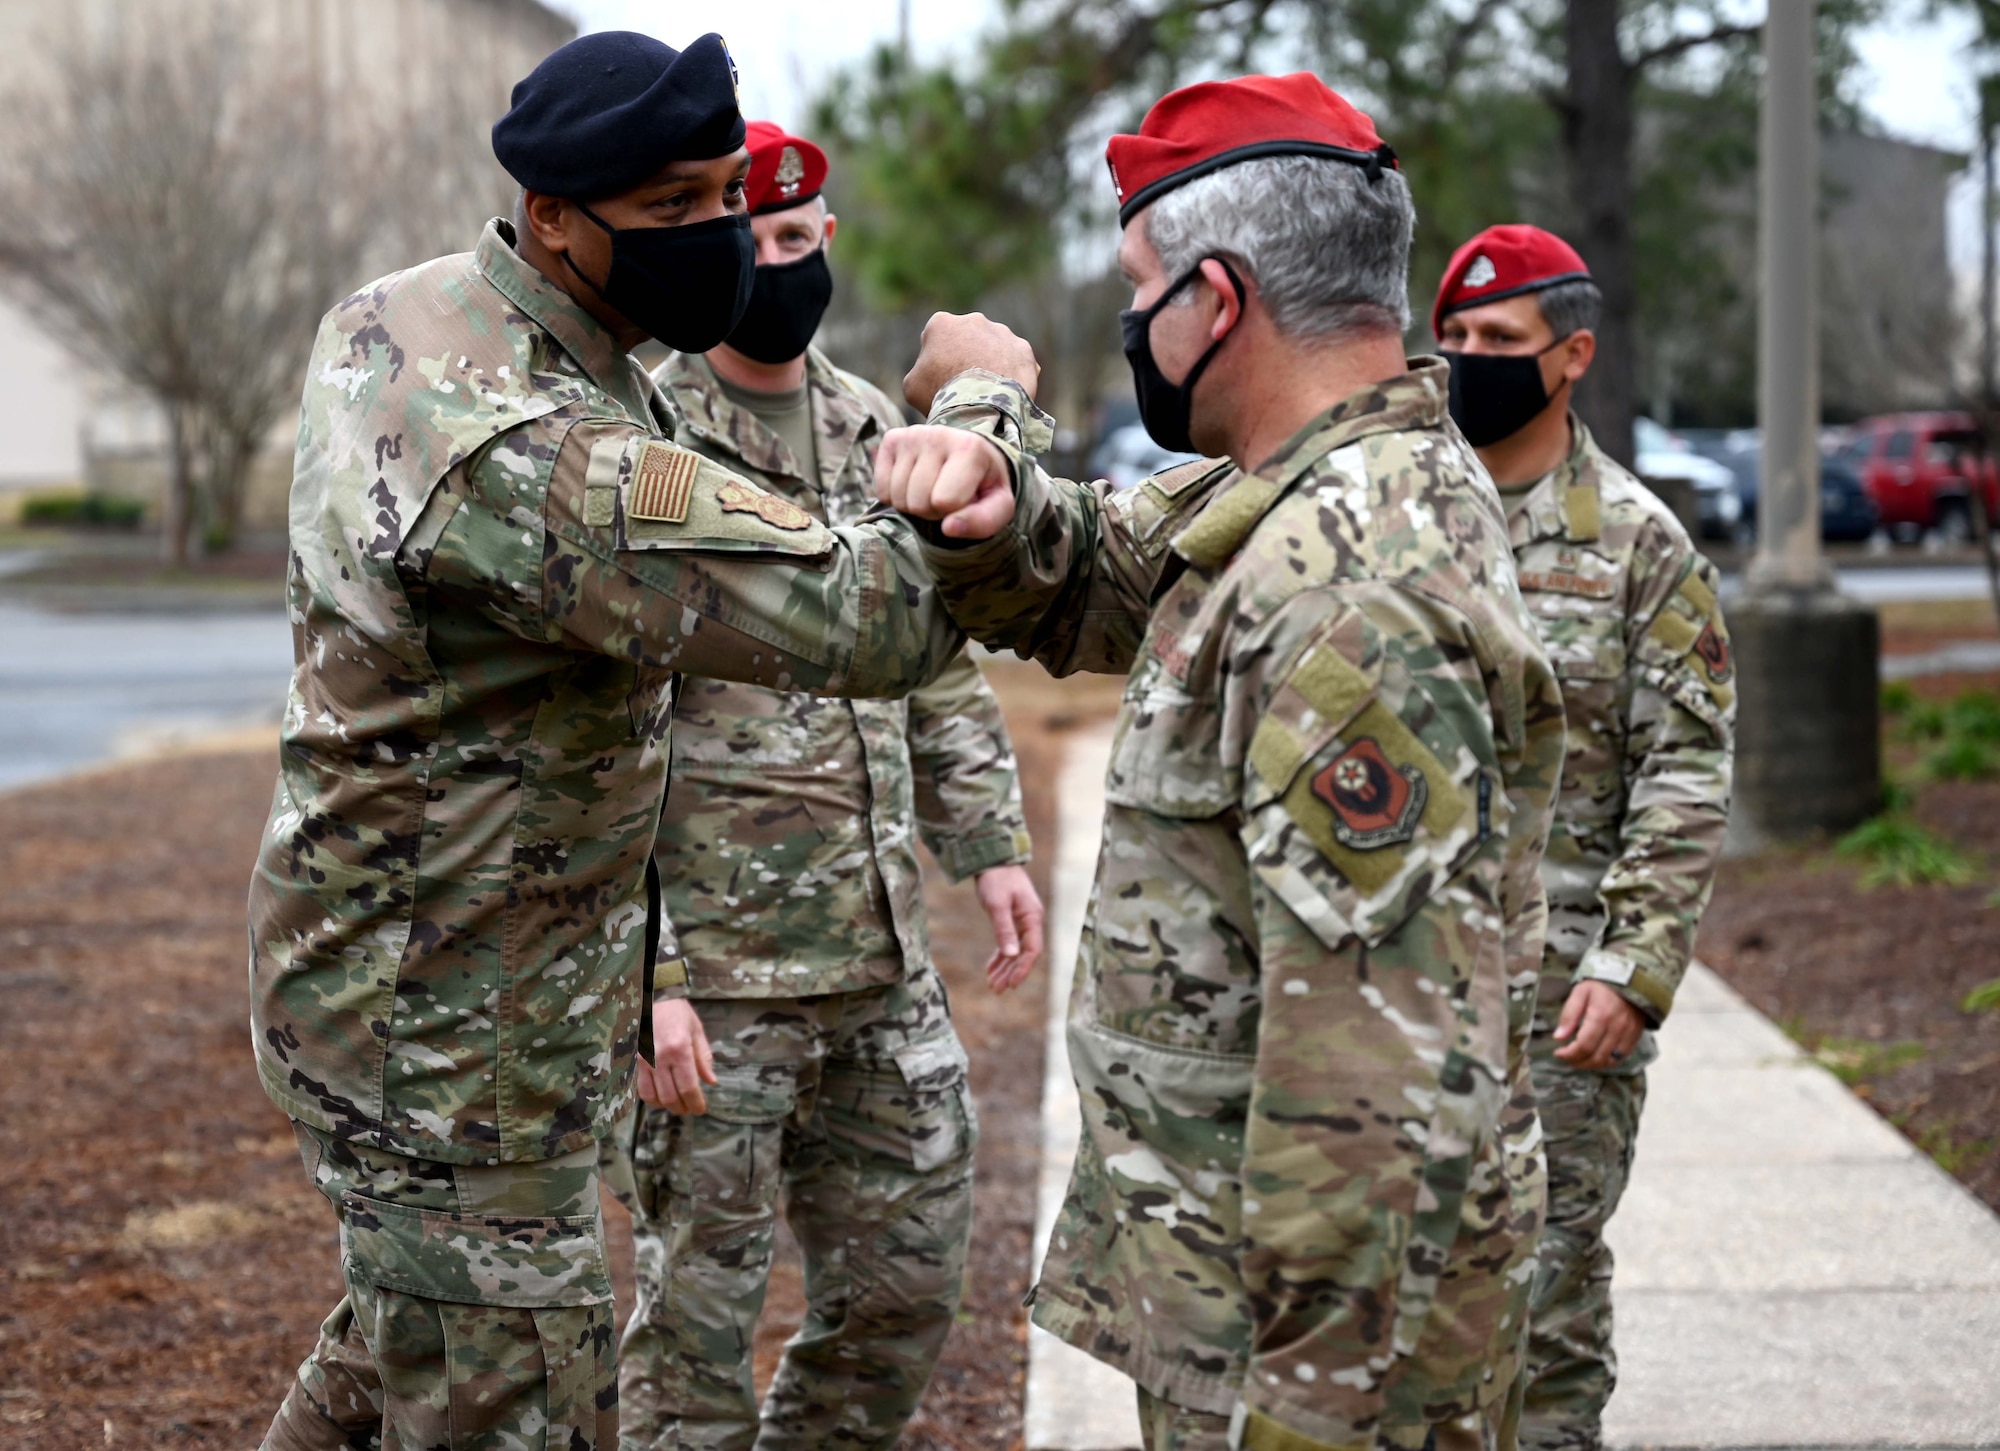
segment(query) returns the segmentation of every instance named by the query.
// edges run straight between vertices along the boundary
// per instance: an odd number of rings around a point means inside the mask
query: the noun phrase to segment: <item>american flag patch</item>
[[[686,521],[699,464],[699,456],[691,451],[650,441],[641,452],[627,510],[629,517],[642,520],[679,524]]]

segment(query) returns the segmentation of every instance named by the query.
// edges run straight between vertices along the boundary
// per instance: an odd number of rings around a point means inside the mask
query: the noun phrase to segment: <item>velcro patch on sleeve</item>
[[[693,452],[664,442],[650,441],[640,451],[630,498],[629,513],[635,519],[674,524],[686,522],[701,459]]]

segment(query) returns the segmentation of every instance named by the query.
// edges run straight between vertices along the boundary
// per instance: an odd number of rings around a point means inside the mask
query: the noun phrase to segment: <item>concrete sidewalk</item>
[[[1607,1443],[1616,1448],[2000,1447],[2000,1221],[1711,974],[1697,965],[1663,1036],[1632,1184],[1614,1227],[1622,1381],[1606,1422]],[[1094,869],[1109,730],[1078,735],[1064,768],[1051,935],[1051,1011],[1043,1119],[1044,1152],[1035,1254],[1039,1264],[1075,1149],[1080,1117],[1061,1036],[1070,979]],[[1122,1451],[1140,1444],[1130,1381],[1051,1337],[1031,1329],[1025,1434],[1028,1451]]]

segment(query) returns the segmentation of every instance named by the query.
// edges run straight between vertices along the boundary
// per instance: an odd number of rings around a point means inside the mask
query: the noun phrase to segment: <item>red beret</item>
[[[1527,225],[1498,225],[1480,233],[1455,251],[1441,283],[1431,320],[1433,335],[1440,336],[1442,319],[1454,311],[1591,277],[1583,259],[1566,241],[1542,229]]]
[[[1149,110],[1137,135],[1116,135],[1109,141],[1107,156],[1124,226],[1141,209],[1178,186],[1238,162],[1271,155],[1325,156],[1365,167],[1371,180],[1396,163],[1394,151],[1381,140],[1370,119],[1308,72],[1279,77],[1259,75],[1191,85],[1167,94]]]
[[[752,215],[784,210],[807,203],[820,195],[828,170],[828,159],[821,148],[805,139],[787,134],[779,125],[765,121],[749,122],[745,140],[752,162],[746,185],[746,202]]]

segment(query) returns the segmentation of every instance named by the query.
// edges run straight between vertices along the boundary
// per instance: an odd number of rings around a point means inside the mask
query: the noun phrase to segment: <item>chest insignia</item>
[[[813,522],[812,516],[796,505],[775,495],[756,490],[738,480],[732,479],[721,485],[716,494],[717,504],[722,511],[736,513],[754,513],[772,527],[790,531],[806,530]]]
[[[1156,626],[1151,647],[1153,655],[1159,661],[1164,672],[1177,683],[1185,685],[1191,666],[1191,660],[1176,632]]]
[[[1361,737],[1312,778],[1312,792],[1333,810],[1335,838],[1353,850],[1370,850],[1410,840],[1427,802],[1429,788],[1420,767],[1399,766],[1390,761],[1374,737]]]
[[[1611,599],[1616,593],[1616,580],[1610,577],[1599,578],[1569,570],[1560,568],[1547,571],[1522,571],[1519,576],[1519,585],[1523,592],[1544,592],[1564,594],[1595,599]]]
[[[700,458],[691,451],[660,443],[647,443],[641,453],[628,506],[629,517],[642,520],[679,524],[686,522]]]
[[[1695,642],[1694,651],[1702,661],[1712,681],[1719,683],[1726,682],[1733,674],[1733,663],[1729,642],[1716,628],[1712,620],[1706,624]]]

